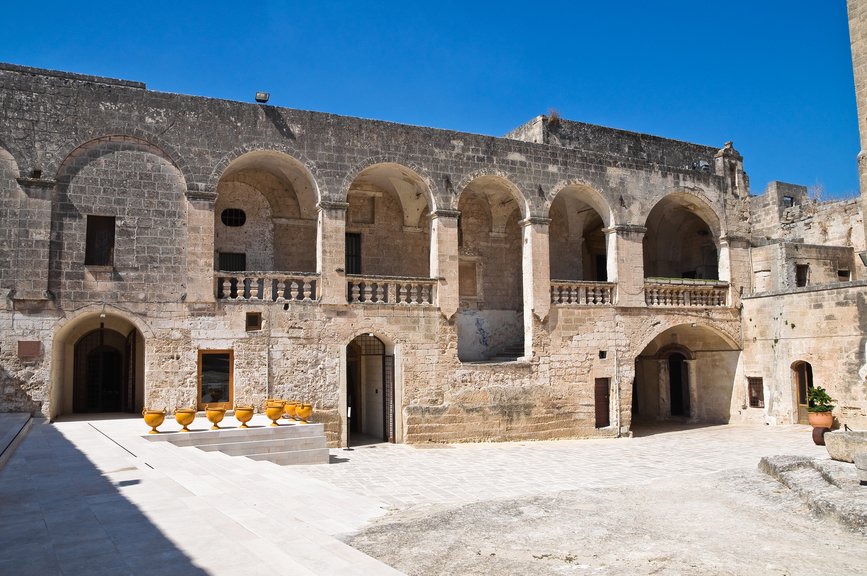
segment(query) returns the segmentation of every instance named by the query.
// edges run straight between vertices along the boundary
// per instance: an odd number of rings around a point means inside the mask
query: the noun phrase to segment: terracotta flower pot
[[[165,409],[160,411],[143,409],[142,414],[146,424],[152,428],[148,433],[151,434],[156,434],[160,432],[156,428],[162,424],[163,424],[165,417],[167,413]]]
[[[254,408],[251,406],[235,406],[234,412],[236,420],[241,421],[240,428],[249,428],[247,422],[251,420],[253,416],[254,412]]]
[[[808,421],[811,426],[818,427],[831,428],[833,424],[833,416],[831,411],[826,412],[808,412]]]
[[[175,419],[182,427],[181,432],[190,432],[188,426],[194,421],[196,414],[196,410],[192,408],[181,408],[175,410]]]
[[[222,407],[213,406],[206,405],[206,415],[208,419],[212,424],[211,430],[219,430],[220,428],[218,424],[224,419],[226,408]]]

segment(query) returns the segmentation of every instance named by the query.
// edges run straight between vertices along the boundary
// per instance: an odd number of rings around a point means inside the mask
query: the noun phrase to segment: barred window
[[[764,408],[763,378],[759,377],[748,377],[748,388],[749,406],[753,408]]]

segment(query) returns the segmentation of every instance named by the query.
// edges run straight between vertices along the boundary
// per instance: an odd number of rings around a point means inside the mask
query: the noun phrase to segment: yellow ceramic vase
[[[156,428],[163,423],[167,413],[164,408],[162,411],[142,409],[142,415],[146,424],[152,428],[148,433],[151,434],[156,434],[160,432]]]
[[[237,420],[241,423],[239,428],[250,428],[247,424],[252,418],[254,413],[254,408],[251,406],[235,406],[234,413]]]
[[[296,408],[296,413],[301,422],[305,423],[309,423],[310,418],[312,414],[312,405],[308,404],[299,404]]]
[[[265,415],[272,421],[270,426],[280,426],[277,422],[283,415],[285,402],[276,400],[268,400],[265,405]]]
[[[219,422],[221,422],[225,416],[226,408],[222,407],[213,406],[206,405],[206,415],[208,419],[212,424],[211,430],[220,430]]]
[[[291,421],[296,419],[296,408],[299,403],[292,401],[287,401],[284,407],[284,411]]]
[[[196,410],[192,408],[181,408],[175,410],[175,419],[182,427],[181,432],[190,432],[188,426],[194,421],[196,414]]]

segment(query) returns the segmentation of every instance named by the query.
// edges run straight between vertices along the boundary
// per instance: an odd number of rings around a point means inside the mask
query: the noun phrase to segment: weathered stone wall
[[[867,320],[867,293],[864,281],[824,288],[804,287],[785,292],[774,292],[743,298],[744,352],[744,376],[763,377],[765,392],[765,408],[763,413],[768,422],[781,424],[797,422],[796,396],[792,367],[796,361],[807,361],[812,365],[814,385],[823,387],[839,402],[834,413],[838,420],[856,428],[867,427],[867,359],[865,355]],[[748,409],[754,413],[762,410]]]

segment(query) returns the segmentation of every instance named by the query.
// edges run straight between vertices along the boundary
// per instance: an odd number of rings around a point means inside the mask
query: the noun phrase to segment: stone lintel
[[[437,218],[456,218],[460,217],[461,213],[459,210],[442,209],[438,209],[431,214],[432,217]]]
[[[325,200],[320,200],[316,206],[322,211],[346,211],[349,206],[348,202],[333,201]]]
[[[518,224],[523,227],[534,225],[549,226],[552,220],[548,218],[536,216],[531,216],[519,221]]]

